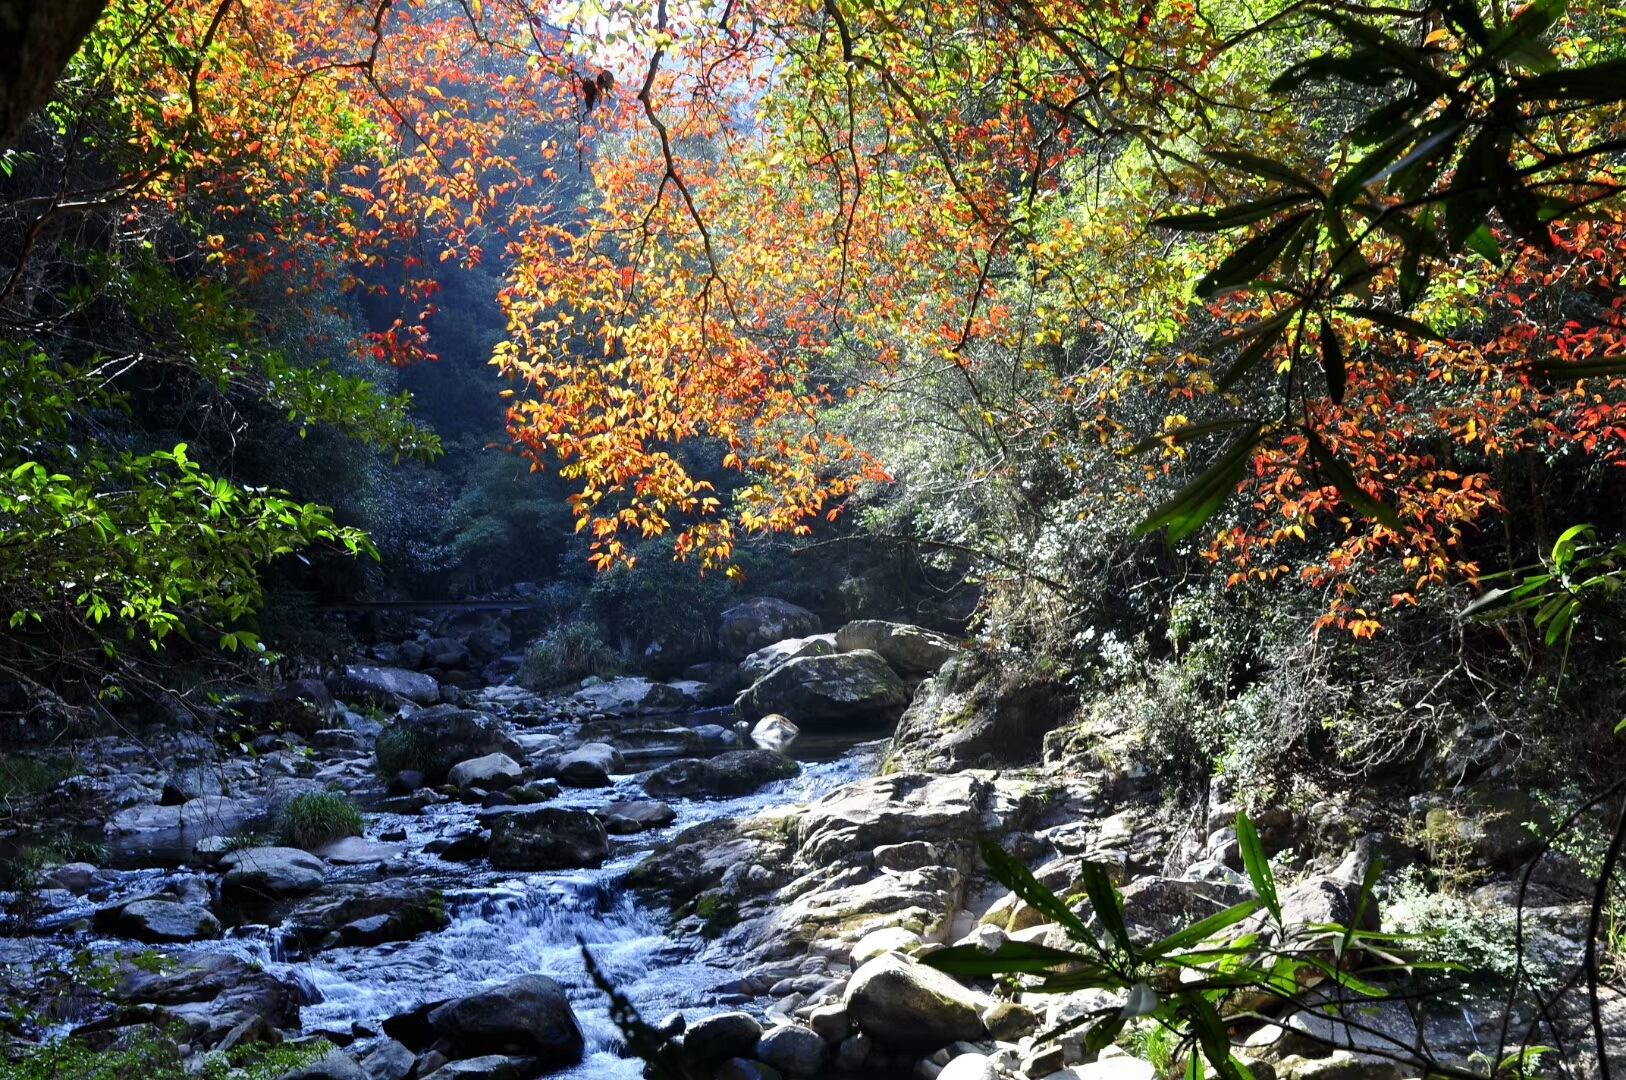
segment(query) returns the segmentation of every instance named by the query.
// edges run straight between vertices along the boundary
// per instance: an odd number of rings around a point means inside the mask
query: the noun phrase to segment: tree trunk
[[[45,103],[59,75],[103,10],[106,0],[0,0],[0,152],[12,144],[33,112]]]

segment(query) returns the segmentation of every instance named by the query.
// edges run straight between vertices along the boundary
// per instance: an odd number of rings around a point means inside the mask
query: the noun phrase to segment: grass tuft
[[[285,846],[312,849],[345,837],[362,835],[363,817],[341,792],[320,792],[300,795],[291,800],[283,810],[280,823],[280,838]]]

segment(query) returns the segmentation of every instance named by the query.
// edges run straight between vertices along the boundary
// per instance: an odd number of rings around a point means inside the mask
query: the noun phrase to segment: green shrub
[[[325,1043],[294,1047],[259,1044],[236,1047],[227,1052],[206,1055],[199,1070],[189,1072],[177,1046],[177,1040],[152,1029],[121,1038],[112,1048],[96,1052],[73,1038],[54,1039],[23,1051],[15,1060],[0,1060],[0,1080],[133,1080],[228,1080],[270,1080],[315,1061],[333,1049]]]
[[[602,641],[596,628],[590,623],[576,621],[563,625],[529,645],[518,679],[522,686],[535,690],[547,690],[579,681],[587,676],[608,674],[614,671],[615,655]]]
[[[288,803],[281,814],[280,833],[282,842],[287,846],[309,849],[346,837],[360,835],[364,829],[361,815],[341,792],[320,792],[298,795]]]
[[[387,778],[405,770],[424,771],[433,763],[434,747],[433,741],[419,729],[397,723],[393,724],[380,733],[375,743],[376,768],[379,775]]]
[[[81,770],[73,759],[65,755],[38,757],[29,755],[0,753],[0,800],[9,800],[49,790],[71,776],[78,775]]]

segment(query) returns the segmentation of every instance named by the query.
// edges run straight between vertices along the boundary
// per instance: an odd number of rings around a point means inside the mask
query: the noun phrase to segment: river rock
[[[971,1053],[954,1056],[937,1076],[937,1080],[1000,1080],[999,1075],[991,1060],[982,1054]]]
[[[739,673],[745,685],[752,684],[790,660],[806,656],[830,655],[837,651],[834,635],[824,634],[797,638],[790,638],[759,649],[743,659],[738,666]]]
[[[883,721],[895,721],[909,702],[909,690],[882,657],[874,651],[862,650],[826,656],[808,656],[786,662],[736,697],[735,709],[744,720],[752,723],[770,714],[781,713],[802,727],[854,726]]]
[[[844,999],[852,1025],[884,1047],[915,1053],[928,1054],[956,1041],[971,1041],[981,1038],[984,1032],[979,1010],[986,1004],[947,975],[894,953],[887,953],[865,963],[851,976]]]
[[[302,949],[308,950],[340,943],[355,946],[410,939],[420,933],[444,927],[448,921],[439,891],[409,878],[391,878],[376,882],[339,884],[301,901],[287,915],[283,925]]]
[[[448,781],[460,788],[480,787],[489,790],[507,789],[524,780],[524,770],[518,763],[506,754],[498,752],[460,762],[449,770]]]
[[[335,840],[317,849],[315,853],[329,863],[339,865],[374,865],[388,861],[403,854],[404,848],[399,844],[382,842],[362,837],[352,836]]]
[[[799,818],[801,855],[814,865],[825,865],[848,853],[910,841],[975,836],[984,826],[984,812],[995,793],[995,785],[985,776],[970,772],[941,777],[901,773],[852,782],[809,805]]]
[[[689,1025],[684,1037],[683,1049],[685,1058],[695,1067],[702,1070],[712,1069],[731,1058],[748,1058],[754,1055],[763,1030],[755,1018],[744,1012],[726,1012],[701,1019]]]
[[[117,994],[127,1004],[162,1006],[187,1028],[188,1041],[201,1046],[212,1046],[241,1024],[259,1017],[273,1028],[298,1028],[300,1005],[313,1000],[302,988],[232,956],[215,953],[187,953],[174,958],[177,966],[161,972],[130,970]]]
[[[755,1056],[787,1077],[796,1078],[816,1078],[822,1075],[828,1054],[828,1048],[824,1039],[809,1029],[794,1025],[785,1025],[774,1028],[763,1035],[757,1045]]]
[[[669,763],[652,773],[645,781],[645,792],[656,798],[736,797],[748,794],[773,781],[797,776],[801,768],[793,761],[776,751],[756,749],[726,752],[711,759],[684,759]]]
[[[702,736],[693,729],[685,727],[647,728],[616,732],[606,736],[605,741],[619,751],[625,760],[645,760],[650,758],[696,756],[705,752],[706,747]]]
[[[713,1074],[713,1080],[784,1080],[779,1072],[765,1063],[747,1058],[736,1057],[729,1059],[718,1066]]]
[[[221,936],[222,925],[206,907],[155,896],[116,906],[111,919],[103,919],[100,911],[96,920],[98,927],[109,932],[151,944],[170,944],[214,939]]]
[[[922,682],[896,725],[888,761],[904,771],[953,772],[968,768],[1034,762],[1044,753],[1045,736],[1061,727],[1077,713],[1077,698],[1062,681],[1045,678],[1025,669],[1009,670],[971,653],[949,660],[935,676]]]
[[[406,1080],[415,1063],[415,1054],[397,1040],[387,1038],[359,1062],[370,1080]]]
[[[769,597],[753,598],[723,612],[718,638],[723,651],[730,659],[741,659],[761,648],[789,638],[817,634],[821,628],[819,619],[815,614],[789,602]]]
[[[849,956],[849,965],[855,969],[860,967],[870,960],[888,953],[895,953],[912,956],[920,952],[926,946],[918,934],[900,927],[885,927],[866,934],[855,943]]]
[[[225,709],[239,718],[246,726],[256,730],[289,732],[305,737],[328,724],[338,713],[336,705],[326,686],[315,678],[290,680],[271,690],[250,690],[235,696],[225,703]]]
[[[668,825],[676,820],[676,813],[667,803],[653,800],[629,800],[610,804],[593,812],[604,824],[606,831],[612,835],[627,835]]]
[[[63,889],[77,896],[83,895],[102,880],[98,868],[91,864],[82,862],[70,862],[57,867],[48,874],[47,880],[52,887]]]
[[[452,764],[499,753],[514,759],[523,758],[526,754],[514,740],[506,724],[495,716],[450,705],[442,705],[414,711],[394,718],[379,737],[378,755],[381,768],[389,757],[392,769],[404,769],[422,772],[425,783],[431,786],[445,782]]]
[[[192,800],[210,796],[231,795],[220,766],[200,763],[176,767],[170,771],[164,782],[160,798],[160,805],[181,805]]]
[[[611,785],[610,774],[619,773],[624,767],[624,762],[620,754],[614,747],[602,742],[586,742],[572,752],[553,759],[551,769],[556,779],[565,786],[581,788],[604,787]]]
[[[536,1075],[539,1067],[535,1058],[503,1055],[485,1055],[478,1057],[448,1062],[425,1075],[424,1080],[527,1080]]]
[[[757,722],[750,731],[750,739],[759,748],[783,752],[800,735],[800,729],[786,717],[778,714],[770,714]]]
[[[323,1057],[308,1065],[283,1073],[277,1080],[370,1080],[369,1076],[356,1061],[340,1050],[334,1049]]]
[[[328,689],[341,698],[363,698],[392,702],[402,699],[424,705],[432,705],[440,702],[440,686],[434,678],[428,675],[400,668],[354,665],[348,665],[342,674],[331,677],[328,681]]]
[[[606,827],[592,814],[581,810],[547,807],[541,809],[509,812],[493,817],[488,856],[493,866],[500,869],[525,870],[573,869],[600,866],[608,854],[609,847]]]
[[[952,639],[942,634],[914,625],[876,620],[860,620],[845,624],[834,634],[836,650],[844,653],[859,650],[871,650],[877,652],[896,670],[903,673],[935,673],[948,661],[961,654],[962,650]]]
[[[225,872],[223,886],[226,890],[272,898],[300,895],[313,892],[322,886],[328,869],[327,863],[315,855],[296,848],[276,847],[251,847],[234,851],[222,858],[219,865]]]
[[[682,711],[692,706],[693,700],[681,689],[639,677],[618,677],[581,688],[572,695],[574,701],[591,711],[620,716],[625,716]]]
[[[542,1069],[551,1070],[580,1062],[585,1042],[563,989],[550,978],[534,975],[520,978],[495,988],[445,1003],[427,1014],[428,1025],[439,1037],[447,1039],[462,1057],[496,1054],[517,1054],[537,1058]]]
[[[149,832],[160,832],[202,829],[225,831],[237,827],[259,807],[253,802],[220,796],[204,796],[179,805],[147,805],[130,807],[115,814],[105,828],[108,833],[127,835]]]

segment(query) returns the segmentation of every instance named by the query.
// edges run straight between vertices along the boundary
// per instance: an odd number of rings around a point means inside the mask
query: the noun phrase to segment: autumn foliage
[[[522,450],[580,485],[573,505],[600,566],[631,560],[637,539],[675,531],[679,553],[719,567],[749,531],[803,532],[888,469],[841,420],[849,402],[885,404],[919,380],[952,376],[965,394],[951,421],[987,446],[1071,440],[1078,490],[1145,500],[1224,453],[1211,435],[1246,432],[1231,471],[1171,517],[1175,539],[1241,491],[1246,501],[1204,531],[1207,554],[1235,582],[1292,578],[1327,595],[1325,622],[1365,635],[1431,585],[1474,578],[1483,568],[1464,543],[1503,509],[1502,491],[1526,450],[1620,458],[1619,376],[1622,232],[1613,198],[1623,119],[1616,94],[1588,89],[1623,45],[1608,17],[1577,4],[1360,20],[1340,7],[1220,14],[1181,0],[1135,5],[1065,0],[856,4],[751,0],[710,7],[602,0],[544,12],[517,0],[473,5],[128,1],[116,5],[75,67],[75,77],[118,95],[135,126],[116,191],[131,203],[183,204],[231,229],[210,230],[210,257],[249,279],[284,274],[293,290],[324,279],[399,295],[402,318],[368,347],[394,363],[433,353],[434,261],[503,259],[510,335],[493,362],[512,382],[511,431]],[[1462,234],[1452,178],[1469,167],[1539,179],[1544,198],[1586,208],[1548,230],[1545,203],[1478,201]],[[1547,79],[1520,145],[1491,137],[1494,97],[1534,73]],[[1118,455],[1159,430],[1134,419],[1147,409],[1164,415],[1162,453],[1127,490],[1083,454]],[[1152,225],[1181,213],[1191,228],[1243,200],[1246,250]],[[1338,97],[1351,89],[1404,138],[1343,123]],[[1411,91],[1360,57],[1404,39]],[[997,385],[985,363],[995,353],[1032,375],[1018,389]],[[727,497],[701,476],[701,457],[743,474]],[[1044,356],[1082,341],[1097,360],[1053,371]],[[555,201],[563,169],[591,174],[584,200]],[[1373,594],[1375,562],[1394,556],[1405,581]],[[378,280],[383,265],[407,268],[402,281]]]

